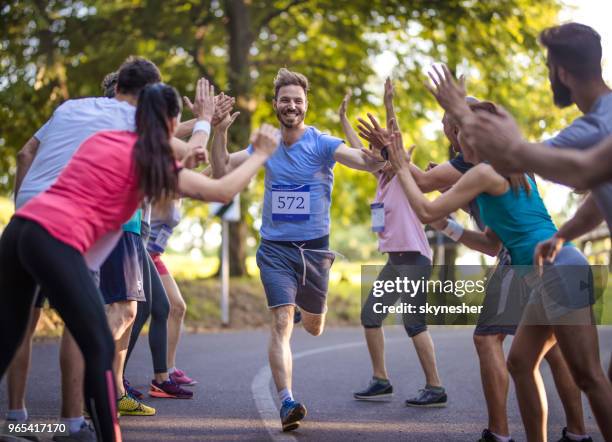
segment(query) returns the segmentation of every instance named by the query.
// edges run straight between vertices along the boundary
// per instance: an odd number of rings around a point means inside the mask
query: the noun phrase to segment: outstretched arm
[[[182,194],[189,197],[205,201],[215,201],[227,203],[239,192],[245,188],[256,173],[278,146],[279,138],[278,130],[270,125],[264,125],[252,136],[252,143],[254,151],[241,165],[231,172],[219,179],[212,179],[202,174],[185,169],[181,170],[179,174],[179,189]]]
[[[465,206],[479,194],[486,191],[497,191],[501,184],[496,178],[495,172],[486,164],[479,165],[471,169],[449,190],[432,201],[428,200],[420,190],[408,167],[411,155],[406,155],[398,140],[400,134],[396,132],[393,137],[393,142],[389,150],[390,161],[396,171],[405,193],[414,211],[423,223],[429,223],[440,219]]]

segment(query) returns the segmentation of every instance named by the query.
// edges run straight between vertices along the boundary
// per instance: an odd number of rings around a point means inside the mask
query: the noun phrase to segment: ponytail
[[[178,193],[178,170],[170,143],[172,135],[170,131],[170,119],[179,116],[181,109],[180,99],[175,89],[162,83],[158,83],[143,88],[139,95],[138,104],[135,117],[136,121],[136,131],[138,136],[133,155],[139,181],[139,187],[144,196],[153,201],[159,201],[171,199]]]

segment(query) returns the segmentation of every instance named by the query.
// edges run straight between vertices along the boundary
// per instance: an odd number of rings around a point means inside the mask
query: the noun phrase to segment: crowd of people
[[[612,440],[612,362],[607,377],[600,361],[598,336],[592,313],[593,289],[581,285],[591,277],[588,260],[570,241],[597,227],[604,220],[612,227],[612,91],[602,79],[600,36],[589,27],[571,22],[542,31],[554,103],[561,108],[575,104],[584,114],[554,137],[541,143],[526,142],[512,116],[498,104],[467,96],[463,79],[456,80],[446,66],[433,66],[428,88],[445,112],[442,122],[445,134],[457,155],[447,162],[422,170],[411,162],[412,148],[406,151],[394,106],[394,86],[388,78],[384,87],[385,124],[372,115],[359,120],[356,132],[347,116],[350,92],[338,109],[345,141],[305,124],[309,85],[305,75],[282,68],[275,77],[273,107],[281,130],[267,124],[254,131],[246,148],[228,153],[228,130],[238,116],[231,96],[216,92],[206,79],[198,80],[194,100],[182,99],[195,118],[181,123],[182,101],[174,88],[163,83],[158,67],[144,58],[131,57],[103,80],[101,97],[67,100],[20,150],[15,187],[16,212],[0,237],[0,341],[0,376],[7,374],[9,401],[6,422],[28,422],[25,394],[34,331],[46,300],[66,324],[60,347],[62,404],[59,418],[68,430],[54,441],[121,441],[118,415],[151,416],[157,412],[125,377],[125,368],[144,324],[150,319],[148,338],[154,368],[148,394],[157,398],[192,399],[195,380],[177,367],[177,350],[186,307],[179,288],[162,259],[168,240],[180,220],[180,197],[227,203],[265,167],[261,238],[256,258],[271,317],[268,358],[279,400],[282,431],[296,430],[307,414],[306,406],[294,398],[290,340],[297,322],[313,337],[324,332],[329,272],[337,253],[329,249],[330,215],[335,163],[374,174],[378,183],[372,209],[372,230],[378,234],[379,252],[387,254],[387,262],[376,279],[384,281],[402,277],[428,280],[432,272],[432,253],[424,229],[424,223],[476,251],[498,257],[474,335],[488,420],[480,442],[511,442],[506,406],[511,377],[514,384],[527,440],[547,442],[547,402],[539,367],[543,358],[549,363],[566,417],[559,441],[589,441],[580,396],[585,393],[604,440]],[[391,292],[380,297],[371,292],[362,306],[361,320],[372,365],[372,379],[364,389],[353,393],[355,400],[384,401],[394,393],[385,364],[383,324],[386,315],[373,308],[375,301],[391,306],[403,295]],[[405,329],[416,350],[426,385],[404,403],[412,407],[446,407],[448,399],[437,369],[434,345],[423,314],[403,316]],[[557,229],[539,193],[535,175],[590,192],[573,218]],[[478,228],[470,231],[450,216],[460,209],[468,212]],[[502,351],[506,335],[515,335],[507,358]],[[427,293],[416,293],[409,302],[425,303]],[[423,195],[436,189],[442,193],[433,200]],[[204,173],[190,170],[210,162]]]

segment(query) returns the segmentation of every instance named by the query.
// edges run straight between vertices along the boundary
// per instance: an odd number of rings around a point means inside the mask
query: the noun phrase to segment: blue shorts
[[[103,264],[100,271],[100,287],[104,300],[105,304],[109,304],[122,301],[133,301],[146,302],[143,286],[143,265],[146,252],[141,237],[135,233],[125,231],[116,246]]]
[[[595,301],[593,274],[588,262],[582,253],[574,245],[565,245],[558,253],[553,263],[545,265],[541,277],[535,271],[525,276],[526,283],[532,289],[529,304],[536,304],[542,306],[544,314],[543,323],[558,325],[565,324],[564,317],[569,314],[593,305]],[[527,323],[535,323],[534,317],[529,317]]]
[[[260,270],[260,276],[266,295],[269,309],[285,305],[296,305],[306,312],[314,314],[322,314],[326,312],[326,301],[328,288],[329,272],[336,255],[328,250],[328,236],[313,240],[289,242],[281,241],[270,241],[262,239],[256,255],[257,264]]]

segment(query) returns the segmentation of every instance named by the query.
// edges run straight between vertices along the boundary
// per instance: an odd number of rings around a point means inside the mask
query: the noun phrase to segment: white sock
[[[28,413],[26,408],[22,408],[24,409],[18,409],[8,410],[6,416],[6,420],[21,422],[24,422],[28,420]]]
[[[491,432],[492,435],[496,438],[498,442],[508,442],[512,439],[511,438],[510,436],[502,436],[498,434]]]
[[[176,367],[172,367],[168,369],[168,373],[171,374],[176,371]]]
[[[61,424],[65,424],[68,429],[69,433],[72,434],[77,432],[80,431],[82,425],[85,421],[84,416],[79,416],[81,417],[71,418],[60,418],[60,422]]]
[[[289,400],[293,401],[294,399],[291,390],[284,388],[278,392],[279,398],[282,404],[285,400]]]
[[[581,441],[588,438],[588,435],[578,435],[570,432],[566,430],[565,435],[570,439],[574,441]]]

